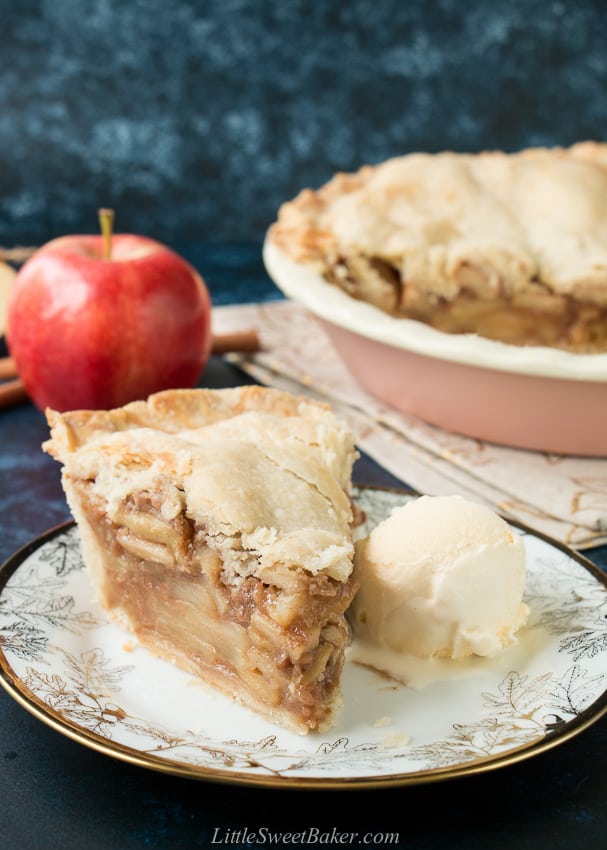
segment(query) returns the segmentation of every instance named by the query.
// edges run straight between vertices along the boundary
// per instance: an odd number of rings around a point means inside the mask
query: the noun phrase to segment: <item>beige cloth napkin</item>
[[[214,308],[213,331],[218,334],[254,328],[258,331],[263,351],[250,355],[229,355],[229,359],[256,380],[264,384],[328,401],[353,429],[359,448],[391,473],[416,490],[433,495],[459,494],[485,503],[500,513],[579,550],[607,542],[607,460],[562,456],[503,447],[454,434],[397,411],[372,397],[360,387],[346,368],[318,322],[301,306],[288,300],[282,301]]]

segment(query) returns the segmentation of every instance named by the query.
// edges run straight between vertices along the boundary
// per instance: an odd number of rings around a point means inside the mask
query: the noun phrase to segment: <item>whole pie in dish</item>
[[[278,218],[268,232],[268,240],[294,261],[312,266],[332,284],[394,316],[416,319],[447,333],[470,333],[516,345],[543,345],[578,352],[607,351],[607,144],[583,142],[568,148],[533,148],[511,154],[493,150],[474,155],[445,152],[436,154],[412,153],[348,174],[339,173],[317,191],[307,189],[281,207]]]
[[[271,389],[249,386],[223,390],[170,390],[111,411],[46,412],[52,435],[43,448],[62,464],[62,484],[81,535],[83,554],[102,606],[148,648],[272,720],[303,733],[330,727],[341,702],[341,676],[348,633],[344,614],[353,596],[351,470],[356,454],[351,433],[326,406]]]

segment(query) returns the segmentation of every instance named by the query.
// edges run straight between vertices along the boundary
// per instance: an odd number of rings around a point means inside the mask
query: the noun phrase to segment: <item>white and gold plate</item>
[[[426,665],[423,687],[410,688],[372,670],[347,662],[344,673],[344,708],[337,726],[325,733],[300,736],[278,727],[215,692],[165,661],[156,659],[108,619],[95,600],[82,559],[77,527],[69,522],[51,530],[15,553],[0,571],[0,683],[26,710],[59,732],[87,746],[121,760],[174,775],[239,784],[287,787],[345,788],[419,784],[492,770],[533,756],[572,738],[607,713],[607,577],[591,562],[558,543],[520,527],[527,551],[527,601],[532,613],[517,645],[496,658]],[[371,528],[395,506],[413,497],[400,491],[359,487],[355,494]]]

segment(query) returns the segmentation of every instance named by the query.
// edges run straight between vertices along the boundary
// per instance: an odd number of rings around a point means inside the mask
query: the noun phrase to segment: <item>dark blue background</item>
[[[412,150],[515,148],[607,138],[607,0],[440,0],[436,2],[275,0],[0,0],[0,246],[38,245],[59,234],[97,230],[97,207],[114,206],[118,229],[151,235],[185,253],[203,272],[216,303],[279,296],[262,269],[260,243],[280,203],[307,185],[319,185],[334,173]],[[266,791],[182,780],[112,760],[67,739],[34,718],[2,691],[0,695],[0,848],[8,850],[191,850],[209,846],[214,829],[271,826],[285,831],[317,825],[327,829],[400,832],[398,846],[410,850],[573,850],[605,850],[607,788],[605,720],[539,758],[464,780],[357,794]],[[38,447],[48,434],[41,415],[29,404],[4,413],[0,473],[0,559],[70,514],[59,485],[59,469]],[[213,357],[203,379],[207,386],[225,386],[237,380],[227,363]],[[389,484],[386,474],[367,463],[359,469],[361,482]]]
[[[280,203],[307,185],[320,185],[336,170],[354,170],[362,164],[413,150],[504,148],[509,151],[527,145],[567,144],[585,138],[607,138],[607,4],[598,0],[542,0],[409,2],[405,0],[332,2],[309,0],[175,0],[0,0],[0,245],[38,244],[63,233],[97,230],[96,208],[104,204],[116,208],[118,229],[145,233],[177,247],[198,242],[259,244]]]

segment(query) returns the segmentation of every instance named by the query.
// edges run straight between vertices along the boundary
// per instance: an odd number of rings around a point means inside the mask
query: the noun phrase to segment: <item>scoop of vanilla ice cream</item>
[[[355,577],[361,584],[349,613],[355,639],[394,651],[427,658],[436,657],[456,659],[471,655],[494,656],[516,641],[515,633],[526,621],[529,611],[523,600],[525,584],[525,552],[522,538],[499,516],[487,507],[458,496],[439,497],[421,496],[396,509],[356,546]]]

